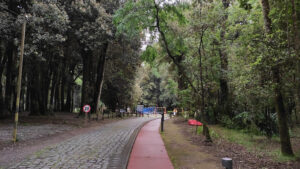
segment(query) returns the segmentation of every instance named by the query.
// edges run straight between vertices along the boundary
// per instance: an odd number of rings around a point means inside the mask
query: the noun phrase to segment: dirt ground
[[[162,134],[166,145],[167,150],[172,161],[175,167],[179,169],[208,169],[221,168],[221,158],[225,157],[229,157],[233,159],[233,167],[237,169],[300,169],[300,161],[286,162],[278,162],[273,159],[264,153],[250,152],[244,147],[240,145],[226,141],[221,138],[215,138],[213,144],[207,145],[204,141],[204,137],[201,135],[195,135],[195,127],[187,125],[187,122],[182,119],[174,118],[165,122],[165,132]]]
[[[12,136],[13,122],[11,119],[0,120],[0,168],[4,167],[8,164],[15,163],[20,161],[29,155],[51,145],[56,144],[70,138],[75,136],[81,134],[95,130],[102,125],[120,120],[115,118],[95,121],[97,120],[88,121],[86,124],[84,119],[80,118],[76,118],[76,114],[64,113],[58,113],[54,116],[35,117],[25,116],[20,116],[20,123],[18,129],[18,142],[14,144],[11,140],[12,140]]]
[[[220,163],[220,159],[214,156],[214,153],[206,152],[205,147],[200,146],[193,144],[192,139],[186,135],[183,130],[186,127],[182,124],[174,123],[174,119],[165,121],[165,130],[162,136],[166,146],[167,150],[175,169],[221,169],[222,167]]]

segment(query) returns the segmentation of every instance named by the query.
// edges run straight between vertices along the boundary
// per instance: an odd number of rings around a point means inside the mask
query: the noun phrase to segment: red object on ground
[[[174,168],[169,158],[163,142],[159,133],[160,122],[160,118],[149,122],[141,129],[135,141],[130,157],[127,169],[174,169]]]
[[[194,125],[202,126],[203,124],[202,123],[198,121],[193,119],[189,119],[188,122],[189,126],[190,125],[196,126]]]

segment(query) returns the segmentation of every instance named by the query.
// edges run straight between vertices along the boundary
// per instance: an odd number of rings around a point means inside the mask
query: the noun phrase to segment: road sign
[[[85,105],[83,106],[83,110],[85,113],[89,113],[91,110],[91,106],[89,105]]]
[[[136,107],[137,112],[138,112],[142,113],[144,108],[144,105],[137,105],[137,109]]]

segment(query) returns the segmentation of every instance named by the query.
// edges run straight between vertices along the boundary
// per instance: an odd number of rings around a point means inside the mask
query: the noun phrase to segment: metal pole
[[[165,107],[163,113],[162,111],[161,124],[161,132],[165,131],[164,130],[164,115],[166,111],[166,109]]]
[[[26,24],[26,20],[24,20],[22,27],[21,44],[20,51],[20,55],[19,70],[17,82],[17,91],[16,104],[15,121],[13,133],[13,142],[15,143],[17,140],[17,131],[18,119],[20,104],[20,100],[21,86],[22,76],[23,58],[24,50],[25,36]]]
[[[85,123],[84,121],[85,125],[87,125],[88,117],[88,112],[85,112]]]
[[[161,132],[165,131],[164,130],[164,113],[162,113],[161,122]]]

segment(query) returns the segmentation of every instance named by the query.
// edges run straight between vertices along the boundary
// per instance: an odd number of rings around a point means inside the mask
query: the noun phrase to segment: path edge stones
[[[111,169],[127,169],[127,168],[134,143],[141,128],[151,121],[158,119],[156,118],[155,118],[148,121],[143,122],[140,126],[135,129],[130,137],[121,154],[114,154],[110,159],[108,168]]]

